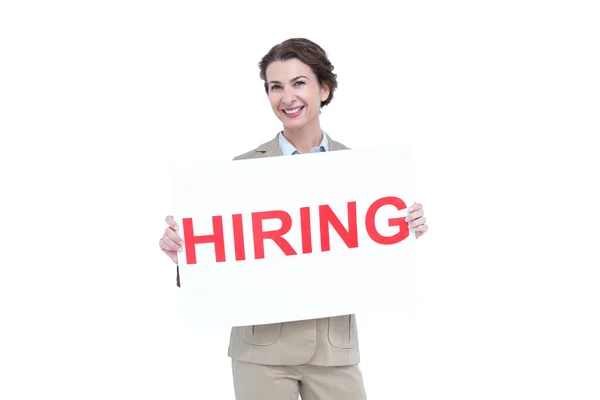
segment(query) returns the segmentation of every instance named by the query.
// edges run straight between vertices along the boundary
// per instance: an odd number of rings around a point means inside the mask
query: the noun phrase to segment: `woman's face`
[[[282,122],[285,128],[292,129],[302,128],[318,120],[321,101],[325,101],[329,95],[329,89],[326,85],[320,86],[316,76],[309,66],[294,58],[284,61],[274,61],[267,67],[266,74],[268,85],[268,95],[274,113]]]

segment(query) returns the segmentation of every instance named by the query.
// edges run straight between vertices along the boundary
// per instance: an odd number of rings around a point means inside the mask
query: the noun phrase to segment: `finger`
[[[423,225],[418,226],[413,229],[417,232],[425,233],[428,229],[428,225],[427,224],[423,224]]]
[[[417,227],[425,224],[426,220],[426,218],[425,217],[421,217],[411,222],[410,225],[412,228],[416,228]]]
[[[159,240],[159,245],[160,249],[164,251],[167,250],[165,246],[166,246],[162,238],[162,236]]]
[[[408,212],[411,212],[419,210],[423,208],[422,205],[422,204],[414,202],[414,204],[408,208]]]
[[[162,236],[161,239],[159,241],[159,245],[161,250],[166,252],[170,251],[174,251],[173,250],[164,240]]]
[[[171,251],[179,251],[181,248],[182,247],[169,238],[164,236],[163,237],[161,240],[162,240],[166,248],[166,250]]]
[[[421,217],[424,215],[424,212],[421,208],[421,210],[410,213],[405,220],[407,221],[405,222],[409,222]]]
[[[170,239],[174,242],[180,244],[184,243],[183,242],[182,240],[173,229],[169,228],[167,228],[166,227],[164,236],[169,238]]]
[[[178,230],[179,228],[174,219],[173,216],[167,216],[165,220],[169,227],[170,228],[174,230]]]

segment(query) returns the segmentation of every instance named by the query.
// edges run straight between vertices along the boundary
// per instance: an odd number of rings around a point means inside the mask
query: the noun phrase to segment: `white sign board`
[[[192,327],[253,325],[343,315],[372,310],[380,311],[411,302],[415,294],[414,232],[409,230],[405,221],[408,207],[413,204],[410,152],[401,148],[382,150],[350,150],[246,160],[200,163],[175,166],[172,171],[174,216],[179,227],[178,234],[184,241],[184,250],[178,254],[181,288],[185,306],[186,323]]]

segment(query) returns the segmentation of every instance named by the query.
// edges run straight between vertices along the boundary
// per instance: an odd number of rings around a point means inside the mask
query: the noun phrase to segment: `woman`
[[[237,400],[286,400],[297,399],[300,394],[303,400],[365,400],[366,396],[362,376],[358,366],[360,359],[355,315],[233,328],[230,335],[229,355],[232,359],[234,387]],[[260,74],[273,111],[283,124],[283,130],[273,139],[244,154],[237,156],[235,160],[340,150],[347,149],[344,145],[332,139],[321,129],[319,117],[321,108],[330,103],[337,87],[337,81],[332,65],[321,47],[306,39],[289,39],[273,47],[263,58],[259,64]],[[176,263],[182,242],[175,233],[176,225],[170,215],[166,220],[168,226],[160,241],[160,248]],[[409,210],[407,220],[418,238],[427,231],[422,206],[415,203]],[[301,183],[289,182],[290,187],[301,190]]]

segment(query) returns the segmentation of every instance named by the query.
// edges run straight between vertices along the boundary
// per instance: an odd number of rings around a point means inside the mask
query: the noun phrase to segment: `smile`
[[[301,113],[305,106],[301,106],[293,109],[290,109],[282,110],[286,116],[292,118],[296,117],[301,114]]]

